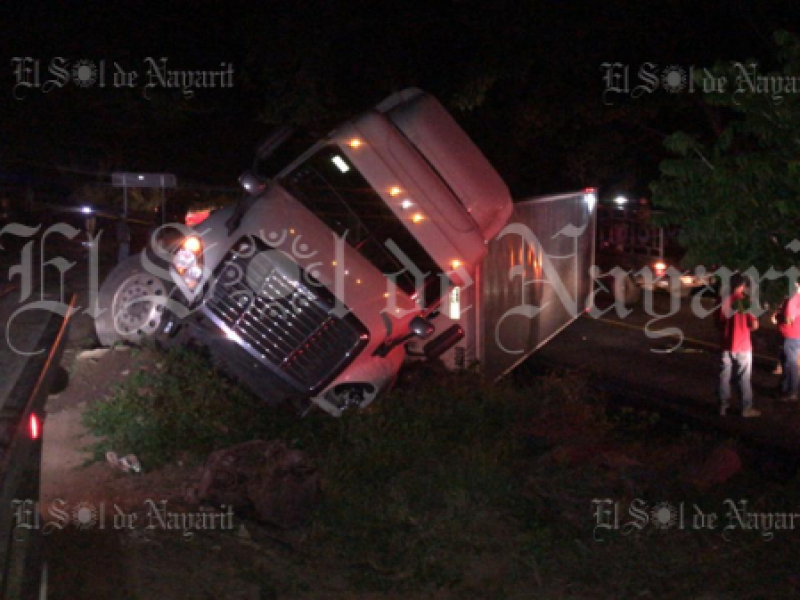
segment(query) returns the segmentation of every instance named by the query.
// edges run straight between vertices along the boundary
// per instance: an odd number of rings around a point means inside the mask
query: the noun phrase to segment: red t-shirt
[[[748,313],[744,314],[737,311],[733,305],[745,296],[741,294],[735,294],[723,300],[718,315],[722,333],[721,349],[733,352],[747,352],[752,351],[751,337],[750,332],[756,321],[754,315]]]
[[[786,338],[800,338],[800,294],[795,294],[785,303],[784,314],[784,321],[779,325],[779,329],[782,335]],[[790,320],[794,320],[791,325],[786,322]]]

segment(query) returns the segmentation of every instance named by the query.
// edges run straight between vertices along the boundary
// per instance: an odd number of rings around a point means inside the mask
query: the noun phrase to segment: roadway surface
[[[717,395],[719,360],[718,334],[711,317],[700,318],[693,313],[690,299],[683,299],[677,312],[670,309],[670,297],[665,294],[656,294],[651,304],[637,306],[629,316],[621,317],[611,311],[597,318],[583,316],[535,354],[521,370],[522,375],[552,368],[564,368],[588,374],[593,387],[606,393],[612,402],[652,409],[677,422],[721,432],[765,448],[779,448],[800,456],[800,403],[788,404],[776,401],[781,376],[772,374],[781,341],[780,335],[769,321],[769,312],[760,318],[760,329],[752,334],[755,352],[753,372],[754,406],[762,412],[761,418],[742,419],[736,390],[727,417],[720,417]],[[698,298],[694,301],[707,312],[714,307],[716,300]],[[676,313],[669,317],[660,317],[671,312]]]

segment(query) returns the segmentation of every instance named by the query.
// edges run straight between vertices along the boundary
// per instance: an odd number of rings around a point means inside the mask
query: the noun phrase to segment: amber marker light
[[[189,236],[184,240],[183,245],[184,248],[189,251],[196,254],[201,251],[202,245],[198,237],[193,236]]]
[[[352,138],[348,143],[350,147],[355,149],[361,147],[363,143],[360,139],[356,138]]]
[[[416,224],[418,224],[424,221],[425,220],[425,216],[421,213],[415,213],[412,217],[412,222]]]
[[[455,259],[450,262],[452,269],[458,269],[462,264],[461,260]]]
[[[389,193],[392,197],[395,197],[401,194],[402,192],[401,188],[397,186],[392,186],[394,187],[390,188]]]

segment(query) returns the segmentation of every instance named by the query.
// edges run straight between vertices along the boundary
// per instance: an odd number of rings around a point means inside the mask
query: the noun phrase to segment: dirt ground
[[[260,600],[284,598],[358,598],[366,600],[379,596],[350,593],[347,579],[331,567],[314,562],[302,544],[308,532],[275,530],[187,500],[187,493],[199,479],[199,468],[176,463],[151,472],[144,463],[140,473],[124,472],[105,461],[93,461],[88,448],[95,441],[81,421],[87,407],[109,395],[115,386],[140,369],[147,368],[147,353],[123,347],[110,350],[92,348],[92,321],[80,314],[72,324],[71,339],[61,364],[70,374],[68,387],[48,398],[44,437],[40,511],[48,573],[48,597],[54,600],[134,599],[157,598],[165,600],[204,599]],[[193,515],[194,522],[180,521],[178,515]],[[379,597],[390,600],[396,596],[390,593]]]
[[[166,600],[192,598],[264,599],[278,597],[269,584],[269,572],[286,561],[267,558],[279,549],[285,549],[285,541],[270,541],[270,533],[218,512],[216,518],[185,501],[185,491],[196,479],[198,470],[175,463],[152,473],[144,464],[141,473],[124,472],[106,462],[93,462],[87,447],[94,441],[81,422],[86,407],[106,397],[113,388],[137,369],[136,352],[126,348],[94,351],[92,318],[80,312],[73,319],[62,366],[69,374],[68,387],[47,399],[40,501],[41,530],[44,536],[49,598],[57,600],[162,598]],[[85,306],[87,277],[80,263],[70,274],[70,286],[78,295],[78,306]],[[197,515],[194,522],[180,521],[179,514]]]
[[[154,472],[126,473],[105,462],[87,463],[91,457],[86,448],[92,441],[80,419],[87,405],[106,396],[117,383],[131,373],[131,350],[123,349],[109,352],[96,358],[82,358],[82,350],[72,347],[64,358],[71,375],[68,389],[49,398],[45,431],[40,512],[43,516],[49,572],[49,590],[53,599],[98,598],[262,598],[260,586],[236,579],[234,557],[254,543],[237,520],[209,522],[218,530],[199,530],[192,527],[169,529],[170,520],[157,517],[156,509],[166,508],[169,513],[198,511],[184,501],[184,492],[195,476],[195,470],[175,464]]]
[[[79,338],[65,355],[64,362],[70,373],[70,383],[64,391],[49,397],[45,429],[40,510],[48,565],[49,597],[54,600],[135,599],[229,599],[236,600],[357,598],[361,600],[419,597],[430,598],[430,594],[410,595],[359,593],[350,591],[348,579],[333,566],[320,563],[303,543],[308,531],[279,531],[186,501],[186,491],[198,481],[198,468],[175,463],[151,472],[144,463],[141,473],[124,472],[104,461],[91,462],[87,447],[94,441],[80,420],[85,408],[109,394],[113,387],[141,367],[147,354],[124,348],[106,351],[82,350],[79,345],[87,340]],[[155,508],[165,508],[169,514],[216,514],[216,520],[207,520],[208,527],[156,517]]]

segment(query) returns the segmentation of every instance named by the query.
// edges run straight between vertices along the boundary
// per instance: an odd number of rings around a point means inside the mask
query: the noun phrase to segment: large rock
[[[258,520],[279,527],[289,529],[302,525],[310,516],[320,497],[320,477],[301,451],[288,448],[282,440],[268,441],[256,440],[211,453],[203,468],[197,492],[197,500],[211,504],[232,506],[237,513],[252,516]]]
[[[691,465],[686,469],[685,479],[701,490],[726,482],[743,468],[740,456],[734,448],[725,445],[715,448],[705,460],[698,464]]]

